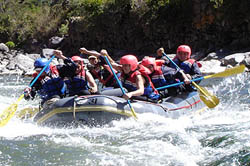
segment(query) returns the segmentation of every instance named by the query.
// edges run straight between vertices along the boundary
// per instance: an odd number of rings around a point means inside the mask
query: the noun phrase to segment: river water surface
[[[222,79],[216,79],[203,80],[201,84],[216,95],[220,100],[220,104],[214,109],[207,109],[200,114],[185,116],[178,119],[172,119],[150,114],[140,114],[138,120],[131,119],[116,121],[102,127],[69,128],[61,129],[44,127],[40,127],[29,121],[23,122],[14,116],[5,127],[0,128],[0,166],[41,166],[45,165],[52,166],[69,166],[84,165],[95,166],[99,165],[108,166],[158,166],[162,165],[169,166],[250,166],[250,76],[246,73],[235,76]],[[16,101],[22,93],[23,89],[29,84],[30,78],[23,78],[19,76],[0,76],[0,112]],[[38,105],[38,100],[26,101],[23,99],[18,106],[18,110],[29,107]]]

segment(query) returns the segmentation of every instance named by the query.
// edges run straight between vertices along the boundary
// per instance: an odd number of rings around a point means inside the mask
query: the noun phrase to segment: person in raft
[[[180,78],[180,81],[184,81],[185,83],[185,85],[183,87],[183,91],[193,91],[196,89],[191,85],[191,81],[190,80],[200,77],[202,77],[202,74],[200,70],[201,64],[197,61],[193,59],[191,59],[191,48],[187,45],[181,45],[177,48],[176,55],[173,59],[173,62],[182,70],[178,72],[183,76],[181,77],[182,76],[177,77]],[[176,68],[176,67],[170,60],[167,64],[166,62],[165,65],[170,66],[168,67]]]
[[[57,50],[55,52],[58,58],[63,59],[64,61],[69,59],[73,62],[76,67],[72,68],[75,70],[69,70],[72,72],[68,72],[67,76],[64,76],[64,82],[66,83],[67,87],[67,96],[75,96],[75,95],[79,96],[84,95],[99,94],[98,89],[97,91],[97,86],[93,77],[89,71],[85,70],[84,66],[85,67],[83,59],[79,56],[74,56],[70,58],[65,57],[61,51]]]
[[[108,59],[113,68],[121,73],[121,82],[123,86],[127,90],[125,94],[121,96],[127,100],[132,99],[144,100],[146,101],[157,102],[160,98],[160,96],[157,91],[154,87],[148,74],[149,73],[148,69],[143,66],[138,64],[138,59],[133,55],[125,55],[120,58],[120,64],[116,63],[108,54],[106,50],[103,49],[99,54],[96,54],[97,57],[103,56],[107,56]]]
[[[81,48],[80,51],[82,54],[86,54],[89,55],[88,59],[90,64],[88,65],[87,66],[88,69],[92,75],[93,75],[94,79],[98,79],[101,84],[102,84],[102,88],[108,89],[112,87],[114,88],[118,88],[119,86],[116,81],[112,71],[106,63],[104,58],[101,56],[98,55],[101,54],[95,51],[90,51],[85,48]],[[120,73],[119,72],[115,70],[115,74],[116,73],[118,77],[120,77]]]
[[[71,58],[67,58],[62,55],[61,51],[55,49],[54,54],[54,55],[59,58],[64,59],[64,64],[54,65],[48,65],[44,71],[32,87],[28,87],[24,89],[24,98],[27,100],[32,99],[36,96],[37,92],[41,99],[41,104],[42,108],[48,108],[53,105],[54,102],[66,96],[67,87],[65,81],[64,83],[64,78],[73,76],[72,75],[72,73],[76,73],[78,67],[76,63],[75,64]],[[38,58],[34,63],[35,72],[33,74],[33,79],[31,82],[36,78],[41,71],[47,64],[49,61],[45,58]]]
[[[24,98],[27,100],[32,99],[36,96],[37,92],[41,99],[41,104],[42,108],[47,108],[55,102],[61,98],[65,97],[66,93],[66,85],[63,80],[64,76],[71,72],[73,72],[76,67],[74,63],[69,60],[65,60],[63,65],[51,65],[46,65],[50,62],[45,58],[39,58],[35,60],[34,64],[34,68],[35,72],[33,74],[33,78],[31,82],[35,79],[44,67],[47,66],[45,70],[44,71],[33,85],[24,89]],[[57,53],[53,55],[57,56]]]
[[[141,64],[146,67],[150,70],[149,77],[150,77],[155,88],[158,88],[163,87],[167,85],[173,84],[178,82],[177,80],[179,79],[180,75],[179,75],[177,70],[173,68],[166,66],[161,63],[162,64],[158,65],[156,59],[153,57],[144,57],[142,60]],[[159,92],[162,96],[162,97],[175,96],[177,95],[179,91],[179,87],[170,87],[172,88],[168,88]]]

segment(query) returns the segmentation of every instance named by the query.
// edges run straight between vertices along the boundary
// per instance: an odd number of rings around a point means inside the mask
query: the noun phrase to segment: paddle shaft
[[[196,78],[189,81],[193,82],[198,81],[205,79],[214,78],[221,78],[229,76],[236,74],[242,73],[245,69],[245,65],[239,65],[241,66],[237,66],[226,70],[221,72],[210,75],[209,75],[202,77]],[[161,90],[171,87],[177,86],[182,84],[186,84],[183,82],[178,82],[180,83],[176,83],[169,85],[168,85],[161,87],[155,89],[160,90]]]
[[[125,92],[120,81],[117,76],[112,67],[112,66],[109,61],[107,56],[104,56],[105,60],[110,68],[119,86],[124,96]],[[130,100],[127,100],[127,102],[131,110],[134,117],[137,118],[137,117],[133,108],[130,102]]]
[[[43,66],[43,68],[37,76],[32,82],[29,86],[32,87],[33,85],[41,75],[46,69],[54,58],[56,56],[52,56],[50,60],[48,62],[44,68]]]
[[[179,66],[171,59],[163,52],[162,54],[166,57],[167,57],[167,58],[171,63],[175,65],[176,69],[181,70]]]
[[[180,83],[176,83],[164,86],[157,88],[156,87],[157,90],[161,90],[172,87],[177,86],[178,86],[186,83],[183,82],[178,82]],[[200,77],[198,78],[197,78],[190,80],[192,82],[199,81],[204,79],[204,77]]]

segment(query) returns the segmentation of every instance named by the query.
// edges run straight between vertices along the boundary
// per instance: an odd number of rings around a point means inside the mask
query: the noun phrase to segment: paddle
[[[196,78],[189,81],[193,82],[198,81],[205,79],[214,78],[226,77],[236,74],[242,73],[245,69],[245,65],[239,65],[241,66],[232,67],[234,68],[226,69],[225,71],[210,75],[202,77]],[[182,82],[178,82],[180,83],[176,83],[169,85],[168,85],[161,87],[155,89],[160,90],[161,90],[171,87],[178,86],[186,83]]]
[[[199,95],[201,99],[209,108],[213,108],[217,106],[219,104],[219,100],[216,96],[209,93],[205,88],[201,87],[198,85],[193,81],[192,80],[192,84],[198,89]],[[175,62],[171,59],[163,52],[163,55],[167,57],[170,62],[171,60],[171,63],[175,65],[176,69],[183,73],[184,74],[185,74]]]
[[[225,71],[217,73],[212,75],[204,76],[204,79],[210,78],[221,77],[226,77],[236,74],[242,73],[245,69],[245,65],[241,65],[231,68],[225,70]]]
[[[114,75],[117,82],[120,88],[121,89],[123,94],[125,94],[125,92],[120,81],[117,76],[112,67],[112,66],[109,61],[107,55],[104,56],[105,60],[110,68],[113,74]],[[133,116],[137,119],[136,113],[135,112],[130,102],[130,100],[127,100],[127,102],[131,110]]]
[[[15,116],[18,117],[20,119],[31,118],[37,113],[40,111],[40,108],[26,107],[28,108],[25,108],[19,111],[17,115]]]
[[[22,94],[15,103],[12,104],[0,114],[0,127],[1,127],[5,126],[8,122],[14,115],[17,109],[18,105],[18,104],[24,96],[24,94]],[[46,65],[40,72],[37,76],[32,82],[29,86],[30,87],[34,86],[33,85],[37,80],[40,76],[45,70],[49,65],[51,61],[52,61],[55,56],[53,56],[48,62]]]

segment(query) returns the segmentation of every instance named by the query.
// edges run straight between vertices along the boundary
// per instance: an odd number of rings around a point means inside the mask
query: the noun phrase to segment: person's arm
[[[42,86],[40,82],[41,81],[37,81],[37,83],[36,81],[32,87],[28,87],[24,89],[24,96],[25,100],[33,99],[32,100],[35,98],[36,94],[36,93],[40,88],[41,90],[41,86]],[[31,81],[32,83],[35,78]]]
[[[98,52],[93,50],[91,50],[91,51],[86,49],[86,48],[83,47],[78,50],[83,54],[91,55],[94,56],[98,57],[102,55]]]
[[[118,64],[109,56],[107,51],[104,49],[102,49],[100,53],[102,56],[107,56],[108,59],[111,65],[115,70],[122,71],[122,65]]]
[[[184,80],[185,84],[190,84],[191,82],[190,80],[200,77],[202,77],[201,71],[200,70],[197,64],[198,63],[194,63],[192,66],[190,73],[187,73],[187,74],[183,72],[185,71],[181,70],[180,69],[180,73],[181,73]]]
[[[94,79],[90,72],[86,71],[86,77],[88,82],[90,86],[89,92],[90,91],[92,93],[96,93],[98,89],[97,88],[97,84],[96,84]]]
[[[164,51],[164,48],[162,47],[158,49],[157,50],[156,52],[158,57],[162,57],[164,55],[162,55]]]
[[[64,60],[68,58],[64,56],[62,52],[63,51],[58,50],[54,50],[53,52],[56,57],[60,59],[63,59]]]
[[[77,68],[77,66],[72,60],[72,59],[67,57],[63,55],[62,51],[58,50],[54,50],[54,55],[58,58],[63,60],[65,65],[70,66]]]
[[[136,82],[137,90],[130,92],[124,94],[123,97],[124,98],[127,100],[132,97],[135,96],[140,96],[144,94],[144,87],[145,79],[141,76],[143,75],[137,75],[136,78]]]
[[[64,64],[62,65],[56,65],[56,67],[59,73],[59,76],[62,78],[66,77],[70,77],[74,76],[75,72],[77,68],[77,64],[74,63],[72,59],[67,57],[63,55],[62,51],[58,50],[54,50],[54,54],[57,58],[62,59],[64,60]]]
[[[182,77],[185,84],[189,84],[192,82],[190,80],[192,79],[190,75],[190,74],[183,73],[185,72],[183,70],[179,70],[180,73]]]

